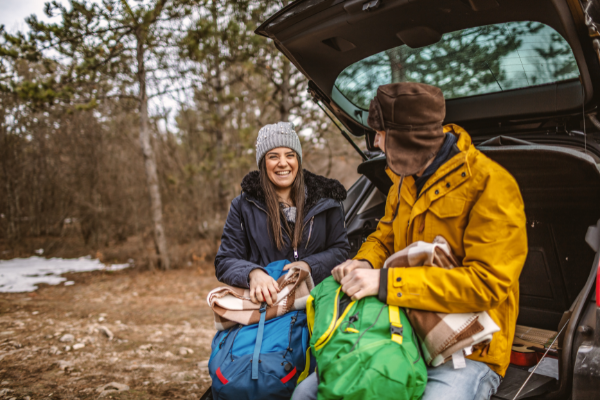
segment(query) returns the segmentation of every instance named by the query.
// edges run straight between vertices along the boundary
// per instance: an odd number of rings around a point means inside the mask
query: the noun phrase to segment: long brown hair
[[[260,177],[261,186],[265,195],[265,201],[267,208],[268,225],[271,238],[279,251],[284,245],[282,226],[286,229],[286,232],[291,239],[292,248],[297,248],[302,239],[305,196],[305,187],[301,160],[296,152],[295,154],[298,161],[298,171],[295,179],[292,185],[290,196],[293,200],[296,208],[296,221],[293,232],[291,230],[286,218],[282,218],[282,212],[276,190],[275,186],[269,178],[266,168],[266,162],[264,156],[259,165]]]

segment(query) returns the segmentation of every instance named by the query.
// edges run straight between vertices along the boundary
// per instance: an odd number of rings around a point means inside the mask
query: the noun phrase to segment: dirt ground
[[[212,266],[207,264],[199,268],[178,269],[166,272],[127,270],[115,272],[99,272],[67,274],[68,279],[76,282],[71,286],[42,286],[36,292],[14,294],[0,293],[0,399],[194,399],[198,399],[211,384],[206,365],[210,354],[210,344],[214,333],[212,313],[205,300],[209,291],[217,285]]]

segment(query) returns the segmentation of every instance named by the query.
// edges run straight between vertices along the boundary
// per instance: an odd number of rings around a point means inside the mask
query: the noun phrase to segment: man
[[[501,329],[486,348],[475,352],[466,359],[466,368],[454,369],[452,361],[435,368],[428,368],[428,381],[423,400],[488,399],[495,393],[508,367],[518,311],[519,289],[518,279],[527,255],[527,239],[523,201],[517,184],[509,173],[476,149],[466,131],[454,124],[442,126],[445,115],[445,103],[441,89],[423,84],[406,82],[381,86],[370,106],[368,123],[377,133],[375,144],[387,155],[386,171],[393,183],[387,198],[386,211],[375,232],[369,236],[354,259],[337,266],[332,272],[344,292],[355,300],[368,296],[377,296],[385,303],[402,307],[448,313],[461,313],[486,311]],[[432,242],[437,235],[445,237],[462,267],[451,269],[421,267],[380,269],[389,256],[417,241]],[[303,382],[298,393],[309,393]]]

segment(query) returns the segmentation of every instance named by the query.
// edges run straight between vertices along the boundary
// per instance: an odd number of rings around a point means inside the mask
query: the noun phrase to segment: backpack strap
[[[391,336],[391,340],[401,345],[403,341],[403,328],[400,317],[400,311],[398,306],[388,305],[389,313],[390,328]]]
[[[260,352],[262,344],[264,330],[266,311],[267,303],[263,302],[260,309],[260,318],[258,327],[256,340],[254,350],[252,361],[252,380],[258,380],[258,368]]]

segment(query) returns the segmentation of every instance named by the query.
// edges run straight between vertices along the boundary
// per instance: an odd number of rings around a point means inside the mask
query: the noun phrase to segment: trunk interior
[[[520,310],[517,324],[535,328],[557,331],[564,311],[568,311],[587,282],[595,255],[585,241],[586,229],[600,218],[600,175],[597,158],[578,150],[564,147],[540,145],[513,140],[509,138],[495,138],[478,147],[482,152],[506,168],[518,182],[524,199],[526,211],[529,253],[520,280]],[[347,206],[348,231],[353,253],[357,251],[363,241],[377,227],[377,220],[384,215],[385,195],[392,183],[384,172],[386,158],[382,156],[365,162],[359,166],[359,172],[367,176],[360,179],[350,191]],[[512,399],[529,374],[525,368],[511,366],[495,399]],[[554,379],[535,374],[519,398],[529,397],[552,390],[557,383]]]

